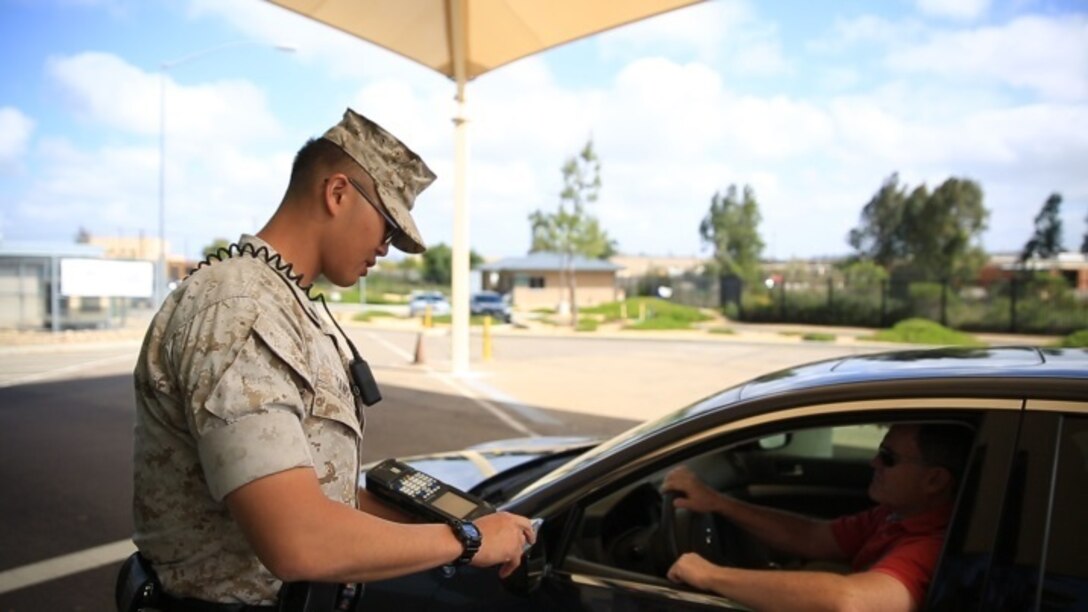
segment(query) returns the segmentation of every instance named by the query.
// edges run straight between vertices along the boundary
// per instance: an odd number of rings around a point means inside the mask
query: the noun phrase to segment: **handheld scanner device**
[[[365,478],[367,491],[412,516],[431,522],[451,523],[457,521],[469,521],[494,512],[494,508],[482,499],[458,489],[395,459],[387,459],[370,469]]]

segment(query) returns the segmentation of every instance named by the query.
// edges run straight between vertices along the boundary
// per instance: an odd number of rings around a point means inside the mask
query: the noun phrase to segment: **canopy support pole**
[[[451,262],[452,269],[451,304],[451,372],[457,374],[469,372],[469,306],[470,244],[468,186],[468,122],[465,101],[466,67],[464,40],[465,0],[451,0],[450,5],[451,26],[450,39],[457,92],[456,96],[457,108],[454,120],[455,142],[454,215]]]

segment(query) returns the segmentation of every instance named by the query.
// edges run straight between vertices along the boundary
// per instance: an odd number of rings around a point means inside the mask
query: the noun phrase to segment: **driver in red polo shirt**
[[[662,490],[679,494],[674,505],[698,512],[714,512],[726,517],[772,548],[806,559],[850,563],[853,573],[845,575],[819,571],[750,570],[715,565],[694,553],[683,554],[667,573],[671,580],[718,593],[757,610],[808,610],[835,609],[895,611],[914,611],[921,607],[941,549],[960,477],[974,434],[967,428],[959,425],[925,424],[891,426],[871,464],[874,471],[868,494],[878,505],[867,511],[826,521],[746,503],[712,490],[688,469],[681,467],[667,474]]]

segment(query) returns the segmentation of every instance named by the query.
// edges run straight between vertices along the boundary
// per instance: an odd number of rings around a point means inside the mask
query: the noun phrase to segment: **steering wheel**
[[[663,575],[683,553],[694,552],[716,565],[740,566],[741,561],[737,553],[737,533],[731,533],[740,529],[710,513],[701,513],[675,507],[675,501],[679,494],[670,491],[662,494],[659,526],[651,541],[657,562],[656,569]],[[723,535],[729,536],[729,545],[723,544]],[[723,526],[729,533],[722,534]]]

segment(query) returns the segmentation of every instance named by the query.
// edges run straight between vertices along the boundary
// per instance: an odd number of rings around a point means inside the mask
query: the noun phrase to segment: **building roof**
[[[88,257],[95,258],[102,257],[104,250],[100,247],[91,245],[66,242],[36,241],[6,241],[0,241],[0,257],[37,257],[41,258],[58,257]]]
[[[559,253],[543,252],[539,252],[520,257],[505,258],[495,262],[479,266],[479,270],[488,272],[495,271],[526,272],[533,271],[557,271],[563,269],[562,257]],[[596,271],[613,272],[623,267],[603,260],[591,259],[575,255],[572,268],[576,271]]]
[[[644,276],[652,273],[671,277],[680,276],[687,272],[701,271],[708,262],[708,258],[693,256],[680,256],[616,255],[609,260],[623,269],[619,276],[626,277]]]
[[[1088,254],[1068,251],[1060,253],[1048,259],[1034,257],[1025,262],[1021,263],[1019,253],[1007,253],[991,254],[988,264],[1005,270],[1016,270],[1024,268],[1034,270],[1061,270],[1066,271],[1088,269]]]

